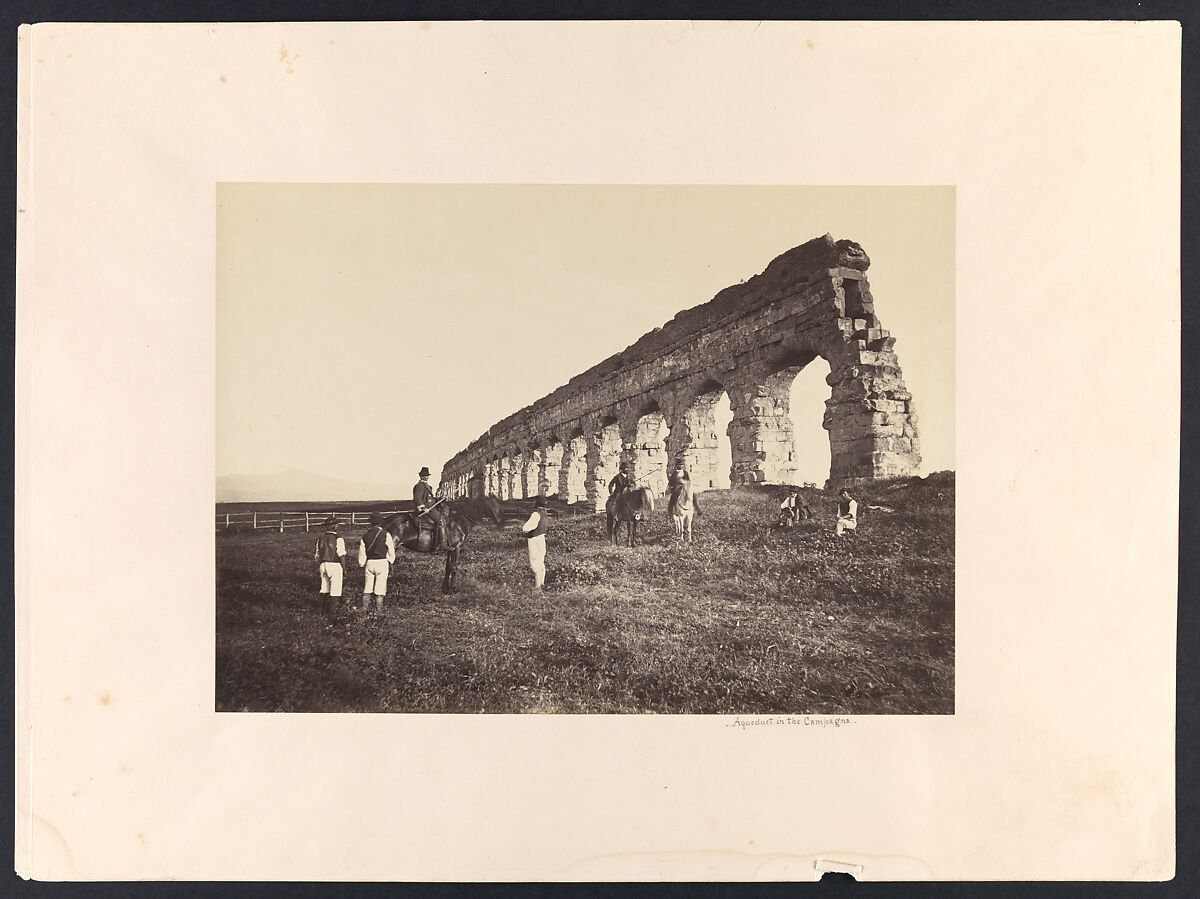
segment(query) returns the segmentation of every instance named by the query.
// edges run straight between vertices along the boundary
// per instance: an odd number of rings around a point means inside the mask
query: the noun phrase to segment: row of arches
[[[576,422],[559,431],[495,450],[468,471],[444,472],[442,490],[450,496],[491,495],[503,500],[554,495],[569,503],[584,503],[596,511],[602,510],[609,480],[616,475],[622,462],[629,464],[633,478],[659,495],[666,492],[671,471],[682,465],[700,490],[749,483],[791,483],[824,480],[830,469],[830,442],[822,426],[828,364],[811,365],[813,354],[801,365],[798,359],[749,386],[729,377],[730,388],[712,376],[693,382],[691,389],[648,393],[638,404],[606,416]],[[791,409],[802,412],[799,426],[793,423]]]
[[[921,463],[916,416],[894,350],[895,339],[880,326],[863,272],[869,261],[860,246],[824,236],[778,257],[763,275],[770,302],[749,292],[735,309],[730,298],[688,311],[692,323],[704,318],[707,327],[687,332],[671,322],[662,331],[676,330],[674,344],[659,335],[615,369],[607,362],[584,373],[577,392],[563,400],[558,392],[536,402],[522,418],[533,432],[491,432],[446,463],[442,491],[450,495],[487,493],[505,499],[542,493],[603,508],[608,482],[624,459],[641,481],[656,490],[665,488],[670,471],[680,462],[700,487],[820,480],[818,469],[827,470],[826,487],[851,486],[878,479],[916,474]],[[812,440],[822,397],[825,408],[820,420],[828,438]],[[794,396],[799,382],[805,396]]]

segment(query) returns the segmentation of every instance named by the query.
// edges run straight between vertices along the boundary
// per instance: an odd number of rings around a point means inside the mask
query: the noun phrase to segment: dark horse
[[[489,519],[502,526],[502,512],[498,501],[493,497],[487,497],[445,502],[439,505],[445,509],[440,529],[440,547],[434,542],[432,531],[427,528],[422,532],[417,514],[413,512],[400,513],[389,520],[385,526],[397,544],[407,549],[419,552],[432,552],[439,548],[446,551],[446,566],[442,589],[443,594],[457,592],[456,579],[459,552],[471,529]]]
[[[630,489],[609,498],[606,503],[607,525],[608,538],[615,545],[619,545],[618,526],[620,522],[627,522],[628,546],[635,546],[637,525],[647,511],[653,511],[654,505],[653,495],[647,487]]]

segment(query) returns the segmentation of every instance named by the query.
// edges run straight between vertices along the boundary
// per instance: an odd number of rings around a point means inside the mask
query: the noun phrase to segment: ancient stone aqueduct
[[[781,254],[760,275],[723,290],[710,302],[680,312],[673,320],[544,397],[494,425],[444,465],[438,492],[447,497],[494,495],[503,500],[546,494],[602,511],[609,481],[623,459],[632,464],[634,476],[657,492],[665,491],[671,462],[682,460],[698,489],[715,485],[718,441],[714,411],[723,391],[727,392],[734,417],[727,430],[732,454],[730,485],[792,483],[796,473],[788,392],[796,373],[819,357],[828,362],[831,393],[822,422],[830,438],[831,468],[826,487],[852,486],[870,480],[916,474],[920,460],[917,418],[893,348],[896,339],[880,327],[865,273],[871,261],[858,244],[824,235]]]

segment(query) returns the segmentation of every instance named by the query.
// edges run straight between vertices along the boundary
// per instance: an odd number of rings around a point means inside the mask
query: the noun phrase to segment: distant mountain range
[[[280,501],[284,502],[401,499],[411,496],[411,484],[404,486],[396,484],[364,484],[316,474],[302,470],[291,470],[272,474],[239,474],[220,476],[216,479],[216,503]]]

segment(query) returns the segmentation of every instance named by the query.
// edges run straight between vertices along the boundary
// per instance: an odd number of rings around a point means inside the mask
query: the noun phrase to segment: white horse
[[[690,479],[684,476],[673,487],[668,507],[668,511],[674,525],[676,536],[690,543],[692,539],[692,525],[694,514],[699,511],[697,498],[694,492]]]

